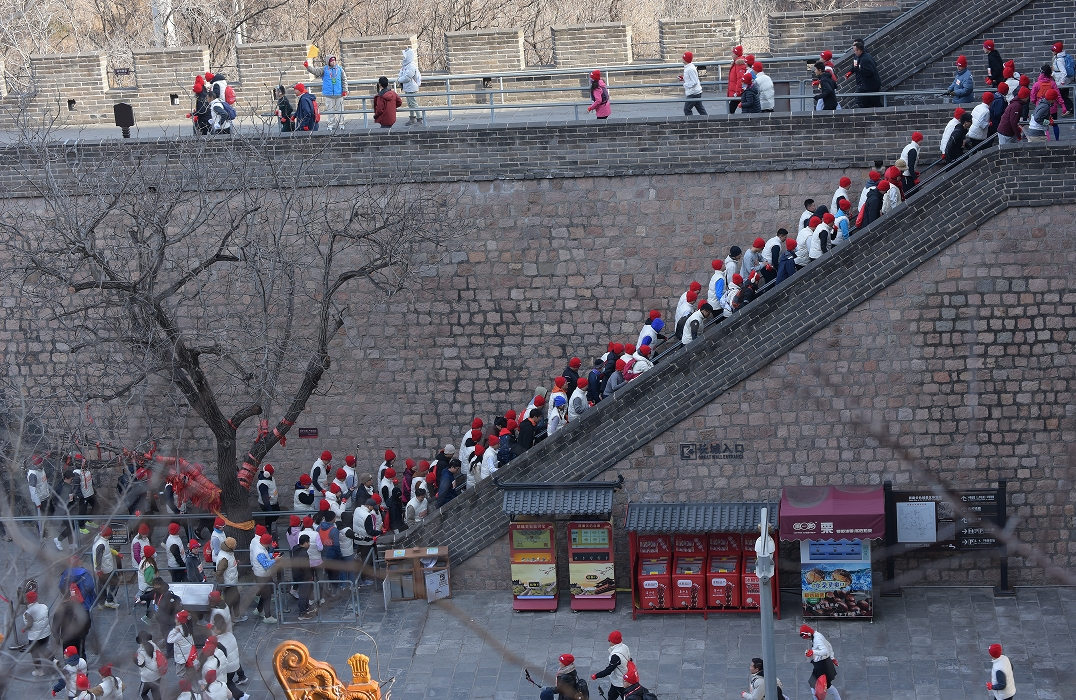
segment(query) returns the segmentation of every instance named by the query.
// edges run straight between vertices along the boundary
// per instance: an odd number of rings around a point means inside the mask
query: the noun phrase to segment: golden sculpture
[[[281,642],[275,650],[273,660],[275,674],[288,700],[382,700],[378,682],[371,679],[369,671],[369,657],[357,653],[347,660],[352,672],[352,681],[344,687],[331,664],[311,659],[307,646],[293,640]]]

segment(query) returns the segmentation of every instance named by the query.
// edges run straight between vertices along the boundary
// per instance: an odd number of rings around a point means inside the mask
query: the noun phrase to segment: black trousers
[[[701,115],[708,115],[703,105],[702,98],[702,94],[701,92],[697,94],[688,96],[684,106],[684,116],[691,115],[694,108]]]
[[[827,680],[827,685],[831,685],[837,674],[836,667],[831,659],[825,659],[821,661],[812,662],[813,668],[813,672],[808,684],[808,687],[813,689],[819,677],[824,675]]]

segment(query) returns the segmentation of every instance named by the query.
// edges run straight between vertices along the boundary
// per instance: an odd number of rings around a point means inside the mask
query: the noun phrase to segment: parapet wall
[[[133,66],[136,88],[109,89],[105,55],[94,53],[37,56],[30,58],[36,91],[29,96],[31,113],[39,117],[47,112],[59,113],[62,122],[73,124],[111,123],[114,103],[132,102],[137,121],[181,120],[192,107],[191,87],[195,75],[206,72],[211,60],[207,46],[136,50]],[[321,84],[304,70],[308,41],[242,44],[236,51],[238,74],[226,76],[235,87],[242,114],[267,108],[272,87],[278,84],[291,85],[302,80],[317,93]],[[781,55],[841,48],[847,44],[840,27],[874,30],[893,15],[889,8],[870,8],[819,13],[795,13],[773,17],[788,30],[789,42],[782,32],[771,33],[770,52]],[[578,68],[585,72],[596,67],[632,63],[632,28],[624,24],[602,24],[551,27],[555,68]],[[445,43],[448,65],[452,73],[505,72],[525,69],[522,32],[518,27],[447,33]],[[683,51],[691,50],[699,61],[727,59],[733,46],[741,41],[739,23],[732,18],[661,19],[659,29],[662,60],[677,64]],[[399,71],[403,49],[419,47],[415,34],[342,38],[337,56],[351,80],[369,84],[357,91],[367,92],[380,74],[393,79]],[[542,78],[541,67],[534,66],[535,78],[515,80],[511,86],[573,87],[576,81]],[[432,72],[424,76],[433,90],[440,90],[442,84]],[[621,78],[621,84],[636,79],[653,83],[654,75]],[[19,103],[10,97],[0,102],[0,108],[14,109]],[[578,93],[566,91],[560,96],[575,99]],[[318,65],[332,52],[323,50]],[[558,99],[557,93],[549,93],[542,99]],[[532,94],[517,99],[537,99]]]
[[[771,47],[780,46],[784,54],[816,54],[826,48],[839,55],[848,50],[854,38],[863,38],[900,16],[902,10],[898,7],[871,7],[867,8],[850,8],[837,11],[826,11],[771,13],[769,17],[769,36]]]

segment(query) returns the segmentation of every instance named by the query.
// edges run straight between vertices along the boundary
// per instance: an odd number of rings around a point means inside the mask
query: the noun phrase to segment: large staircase
[[[711,327],[700,340],[667,356],[658,366],[563,430],[512,462],[497,474],[506,482],[584,481],[594,479],[774,360],[922,264],[971,231],[1009,207],[1037,207],[1076,202],[1076,189],[1071,185],[1072,163],[1076,161],[1076,145],[997,146],[977,153],[928,181],[900,208],[853,236],[851,242],[803,269],[788,282],[771,291],[724,323]],[[451,547],[453,563],[460,563],[488,546],[507,531],[508,519],[501,511],[502,493],[488,480],[449,503],[439,515],[405,537],[406,546],[445,545]]]

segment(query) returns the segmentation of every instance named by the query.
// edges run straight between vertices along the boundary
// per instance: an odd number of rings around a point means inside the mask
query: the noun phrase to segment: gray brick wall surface
[[[833,51],[835,55],[843,54],[850,46],[853,39],[870,34],[897,18],[903,11],[898,7],[868,7],[822,11],[771,13],[768,18],[770,51],[776,55],[815,55],[826,49]]]
[[[739,32],[739,22],[736,18],[718,17],[719,18],[663,19],[659,21],[659,37],[662,61],[666,63],[680,62],[683,52],[692,51],[696,62],[725,59],[729,56],[732,47],[736,45]]]
[[[588,69],[596,67],[629,63],[633,60],[632,47],[632,31],[629,25],[615,23],[592,24],[552,27],[551,32],[555,65],[559,68],[571,68],[576,67]]]
[[[854,242],[801,271],[793,281],[772,292],[730,320],[708,331],[694,347],[685,349],[556,436],[514,461],[499,473],[505,481],[576,481],[611,475],[618,466],[631,467],[630,457],[645,461],[643,449],[736,386],[895,283],[969,233],[1009,209],[1074,204],[1076,192],[1064,185],[1076,147],[1067,146],[1053,149],[1009,147],[979,155],[932,182],[902,208],[856,236]],[[407,543],[450,545],[454,561],[461,562],[497,542],[507,529],[507,518],[500,510],[500,492],[488,482],[454,500],[438,517],[408,537]],[[1017,470],[1022,461],[1015,459],[1004,469],[986,459],[988,466],[969,473],[966,467],[957,470],[967,481],[983,482],[1010,475],[1027,479],[1025,491],[1036,489],[1032,473]],[[742,497],[776,498],[783,479],[746,475],[731,484]],[[1065,416],[1066,385],[1059,385],[1064,395],[1051,395],[1054,409],[1048,426],[1054,431],[1038,437],[1037,445],[1064,440],[1056,415]],[[681,480],[641,496],[648,500],[693,498],[693,480]],[[1072,565],[1067,552],[1052,546],[1056,530],[1027,528],[1020,537],[1051,549],[1061,557],[1056,563]],[[810,474],[834,473],[842,454],[837,445],[811,458]],[[1049,300],[1068,305],[1049,309],[1054,316],[1071,314],[1072,286],[1063,279]],[[983,300],[987,304],[1034,303],[1034,298],[1014,292]],[[1072,527],[1056,506],[1051,511],[1051,529]],[[1017,574],[1029,583],[1041,581],[1042,573],[1029,569]],[[867,341],[872,329],[855,327],[851,331]],[[810,427],[823,431],[826,421],[815,421]],[[900,442],[915,445],[916,435],[909,435]],[[922,338],[932,344],[941,340],[928,333]],[[845,484],[860,478],[848,472]],[[1008,352],[1020,354],[1018,341]],[[463,571],[477,581],[473,568]],[[937,375],[935,381],[950,381]]]

